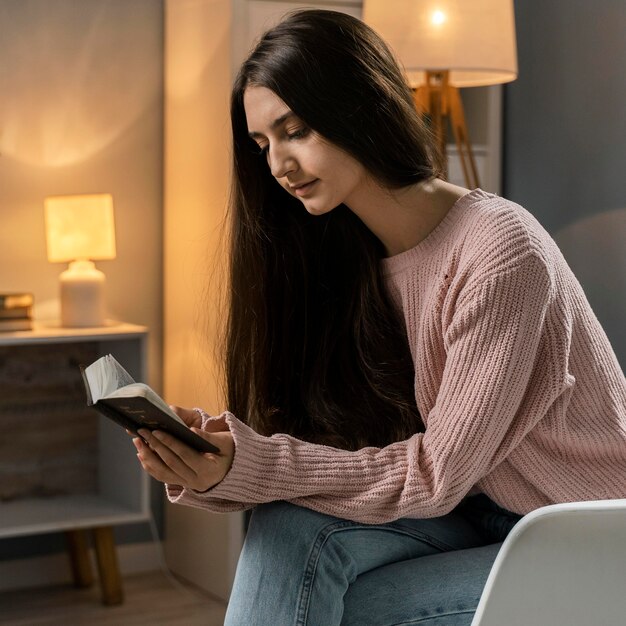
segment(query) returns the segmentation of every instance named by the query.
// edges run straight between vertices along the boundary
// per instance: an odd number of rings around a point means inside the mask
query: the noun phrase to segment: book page
[[[133,378],[118,362],[112,355],[108,354],[100,358],[85,369],[85,373],[93,401],[96,402],[100,399],[119,388],[127,385],[131,385],[135,382]]]
[[[130,375],[113,356],[109,354],[102,357],[93,363],[84,370],[90,389],[93,402],[94,402],[120,388],[135,383],[134,379]]]
[[[107,380],[107,384],[106,388],[112,390],[136,383],[132,377],[111,354],[105,356],[106,366],[105,371],[111,375],[111,379]],[[110,393],[110,390],[105,393]]]

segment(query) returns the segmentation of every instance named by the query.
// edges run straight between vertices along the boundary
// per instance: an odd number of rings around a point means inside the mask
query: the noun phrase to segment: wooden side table
[[[77,360],[113,354],[136,380],[146,381],[147,328],[141,326],[111,322],[104,327],[83,329],[37,326],[32,331],[4,332],[0,334],[0,457],[3,461],[0,471],[0,538],[60,532],[65,534],[74,581],[77,586],[89,586],[94,582],[89,553],[89,538],[93,540],[104,605],[114,605],[123,602],[123,591],[113,534],[114,525],[150,521],[149,480],[137,462],[134,448],[124,430],[86,406]]]

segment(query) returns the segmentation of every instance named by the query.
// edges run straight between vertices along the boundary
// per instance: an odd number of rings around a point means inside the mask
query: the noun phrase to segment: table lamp
[[[95,195],[78,195],[49,197],[45,199],[45,214],[48,262],[69,262],[69,267],[60,274],[61,325],[67,327],[85,327],[102,326],[105,322],[105,275],[95,267],[94,260],[114,259],[116,255],[113,207],[112,197],[106,193]]]
[[[517,60],[513,0],[394,0],[393,4],[387,0],[364,0],[363,20],[381,35],[393,50],[404,67],[410,84],[414,89],[415,104],[419,111],[429,116],[442,156],[446,159],[446,127],[449,119],[454,135],[466,183],[469,188],[479,187],[479,180],[468,134],[459,87],[486,86],[509,82],[517,78]]]

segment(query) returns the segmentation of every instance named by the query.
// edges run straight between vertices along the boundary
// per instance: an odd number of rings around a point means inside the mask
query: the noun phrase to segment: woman
[[[230,306],[225,360],[229,411],[213,419],[200,410],[177,409],[180,416],[201,435],[221,448],[221,455],[199,454],[163,433],[141,433],[149,445],[134,439],[142,466],[165,484],[171,501],[220,512],[254,508],[225,623],[233,625],[469,624],[499,544],[522,514],[549,503],[626,496],[626,385],[619,364],[580,287],[551,238],[525,209],[494,195],[444,183],[429,134],[416,112],[401,72],[385,44],[359,20],[326,10],[293,13],[264,36],[244,63],[234,85],[231,107],[234,148]]]

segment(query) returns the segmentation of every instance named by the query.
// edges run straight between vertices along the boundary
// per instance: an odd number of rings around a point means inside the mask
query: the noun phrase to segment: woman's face
[[[266,160],[275,179],[285,190],[302,202],[309,213],[317,215],[327,213],[343,202],[349,207],[364,182],[369,176],[364,167],[354,158],[327,141],[304,124],[273,91],[261,86],[249,86],[244,93],[244,105],[250,137],[255,141]]]

